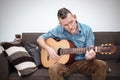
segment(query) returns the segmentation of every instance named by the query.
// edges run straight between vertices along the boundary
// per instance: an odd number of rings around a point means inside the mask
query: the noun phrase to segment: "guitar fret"
[[[86,52],[86,48],[83,48],[83,52],[85,53]]]
[[[82,53],[82,49],[83,49],[84,48],[79,49],[79,53]]]

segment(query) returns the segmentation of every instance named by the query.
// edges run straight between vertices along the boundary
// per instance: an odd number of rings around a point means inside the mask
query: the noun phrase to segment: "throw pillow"
[[[40,48],[38,47],[39,46],[31,42],[27,41],[25,43],[25,47],[26,49],[33,58],[38,68],[39,66],[40,68],[41,63],[40,54]]]
[[[37,70],[36,64],[34,63],[33,59],[24,47],[20,46],[16,46],[15,44],[8,43],[4,43],[3,48],[4,48],[6,53],[7,53],[8,57],[8,60],[11,61],[9,62],[13,64],[17,71],[19,76],[23,77],[27,76],[31,74]],[[7,44],[7,48],[6,46]]]

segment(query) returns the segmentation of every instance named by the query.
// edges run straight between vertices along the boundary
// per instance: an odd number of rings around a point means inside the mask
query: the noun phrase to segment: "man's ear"
[[[77,16],[74,14],[73,13],[73,17],[77,20]]]

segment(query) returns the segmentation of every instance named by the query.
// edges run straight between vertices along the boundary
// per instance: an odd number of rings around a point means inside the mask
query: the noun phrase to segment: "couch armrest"
[[[7,57],[7,56],[4,52],[0,54],[0,80],[8,80],[9,72],[9,67]]]

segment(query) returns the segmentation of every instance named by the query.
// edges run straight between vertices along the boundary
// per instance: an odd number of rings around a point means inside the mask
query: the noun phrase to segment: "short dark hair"
[[[65,19],[66,18],[68,13],[72,14],[71,11],[65,8],[60,8],[62,9],[59,9],[57,14],[58,18]]]

